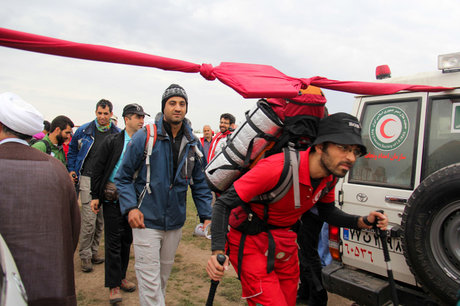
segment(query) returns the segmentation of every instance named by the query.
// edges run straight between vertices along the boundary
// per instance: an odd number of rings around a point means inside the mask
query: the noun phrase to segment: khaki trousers
[[[174,261],[175,254],[180,241],[182,233],[182,229],[166,231],[146,228],[144,229],[133,229],[133,241],[135,257],[135,267],[138,284],[140,305],[145,306],[153,305],[160,306],[165,306],[165,298],[166,286]]]
[[[90,259],[97,254],[103,230],[103,218],[102,207],[97,215],[92,212],[90,204],[91,200],[90,187],[91,178],[87,176],[81,176],[80,181],[80,197],[82,206],[81,213],[81,226],[79,242],[79,254],[81,259]]]

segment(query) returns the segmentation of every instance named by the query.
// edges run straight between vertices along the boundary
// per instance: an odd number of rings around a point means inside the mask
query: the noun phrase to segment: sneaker
[[[104,258],[100,257],[96,254],[92,256],[91,261],[92,263],[97,265],[100,264],[104,263],[105,259],[104,261]]]
[[[109,303],[112,304],[118,303],[122,301],[122,296],[120,292],[120,287],[116,287],[114,288],[110,288],[109,299]]]
[[[130,281],[125,278],[126,279],[123,279],[121,283],[121,287],[120,287],[123,291],[128,292],[132,292],[136,290],[136,284]]]
[[[93,270],[92,261],[89,259],[82,259],[81,262],[81,268],[83,272],[88,273],[92,271]]]

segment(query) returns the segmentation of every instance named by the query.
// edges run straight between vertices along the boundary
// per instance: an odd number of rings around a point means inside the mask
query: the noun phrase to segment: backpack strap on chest
[[[294,148],[293,143],[287,147],[283,148],[284,158],[284,163],[282,171],[279,179],[276,185],[271,190],[252,199],[251,202],[264,203],[273,203],[278,201],[282,199],[289,191],[292,185],[294,194],[295,208],[300,208],[300,198],[299,175],[299,152]]]
[[[145,126],[146,131],[147,135],[146,136],[146,140],[144,148],[144,157],[146,165],[146,183],[143,189],[138,198],[137,205],[139,209],[141,205],[146,192],[151,193],[150,182],[150,157],[157,139],[157,126],[151,123]],[[133,182],[137,177],[139,173],[142,168],[142,163],[138,170],[134,173]]]
[[[321,192],[321,194],[319,198],[320,199],[326,195],[328,193],[334,188],[338,181],[338,179],[337,177],[333,175],[333,177],[331,181],[327,182],[326,186],[325,187]]]
[[[157,136],[157,128],[155,124],[150,124],[146,126],[147,133],[146,142],[144,150],[145,159],[146,163],[146,183],[145,187],[147,191],[150,195],[151,191],[150,186],[150,157],[152,153],[153,148],[156,142]]]
[[[293,184],[294,196],[295,207],[296,209],[300,208],[300,197],[299,176],[299,158],[298,153],[294,148],[294,144],[290,143],[288,147],[290,159],[290,165],[292,169],[292,180]]]

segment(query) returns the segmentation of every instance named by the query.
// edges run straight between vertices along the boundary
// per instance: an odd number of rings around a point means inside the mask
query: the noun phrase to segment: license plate
[[[349,241],[365,245],[371,247],[382,249],[381,240],[373,230],[360,230],[344,228],[343,231],[343,239]],[[399,237],[387,237],[387,243],[389,251],[396,253],[403,254],[402,245],[401,241]]]

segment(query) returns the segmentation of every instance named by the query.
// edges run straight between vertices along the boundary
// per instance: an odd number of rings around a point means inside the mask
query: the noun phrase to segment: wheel
[[[418,186],[409,199],[402,218],[402,225],[403,233],[402,237],[404,254],[407,262],[416,279],[426,291],[442,304],[455,305],[456,295],[460,288],[460,164],[455,164],[439,170],[428,177]]]

